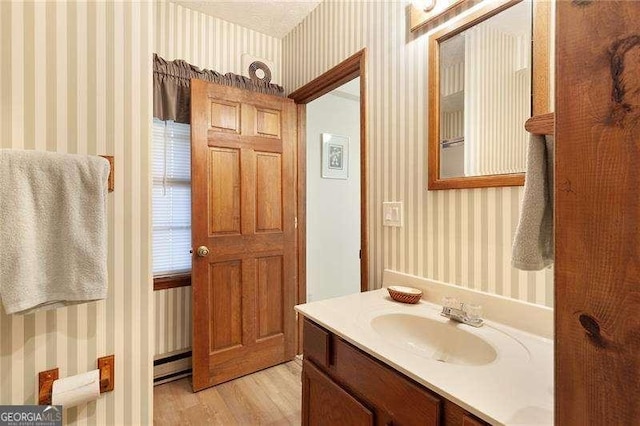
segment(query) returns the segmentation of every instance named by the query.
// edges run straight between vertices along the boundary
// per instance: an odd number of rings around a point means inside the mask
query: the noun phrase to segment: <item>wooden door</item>
[[[192,239],[194,255],[192,276],[193,314],[193,389],[199,390],[292,359],[295,353],[295,316],[293,308],[296,300],[295,227],[295,105],[291,100],[192,79],[191,89],[192,175]]]
[[[633,1],[583,1],[556,2],[556,189],[555,337],[556,341],[555,378],[556,424],[561,425],[640,425],[640,202],[640,3]]]

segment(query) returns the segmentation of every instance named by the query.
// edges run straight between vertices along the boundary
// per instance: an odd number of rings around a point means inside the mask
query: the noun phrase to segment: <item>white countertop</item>
[[[554,393],[553,380],[553,340],[490,321],[485,321],[485,325],[479,328],[455,323],[451,324],[480,337],[492,346],[497,352],[497,358],[489,364],[474,366],[445,363],[421,355],[402,344],[381,336],[370,324],[371,319],[383,314],[407,313],[442,322],[450,321],[439,315],[441,307],[423,300],[413,306],[391,300],[385,288],[296,306],[297,311],[336,334],[357,347],[484,420],[495,425],[553,425]]]

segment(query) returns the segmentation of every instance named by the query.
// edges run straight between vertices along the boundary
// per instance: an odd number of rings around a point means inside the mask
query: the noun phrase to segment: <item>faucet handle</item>
[[[442,304],[444,308],[460,309],[461,307],[461,303],[455,297],[445,296],[442,299]]]
[[[477,304],[464,304],[463,303],[462,308],[466,315],[468,319],[473,320],[478,320],[482,318],[483,310],[482,311],[482,306]]]

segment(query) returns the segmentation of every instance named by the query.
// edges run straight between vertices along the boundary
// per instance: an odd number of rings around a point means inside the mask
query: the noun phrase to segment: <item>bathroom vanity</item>
[[[427,389],[400,373],[378,361],[339,337],[305,318],[304,325],[303,399],[302,416],[305,425],[333,424],[388,425],[457,425],[474,426],[487,424],[447,399]]]
[[[463,426],[516,424],[521,425],[553,425],[553,340],[487,320],[480,329],[457,323],[440,316],[440,306],[423,300],[415,305],[400,304],[388,297],[386,289],[374,291],[300,305],[296,309],[304,316],[303,343],[303,390],[302,423],[308,425],[333,424],[377,425],[420,425]]]

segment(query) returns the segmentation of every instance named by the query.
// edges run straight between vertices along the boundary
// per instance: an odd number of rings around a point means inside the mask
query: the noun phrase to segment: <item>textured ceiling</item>
[[[197,0],[195,1],[173,1],[177,4],[216,17],[277,38],[282,38],[287,34],[305,18],[321,1],[317,0],[255,0],[251,1],[235,0]]]

